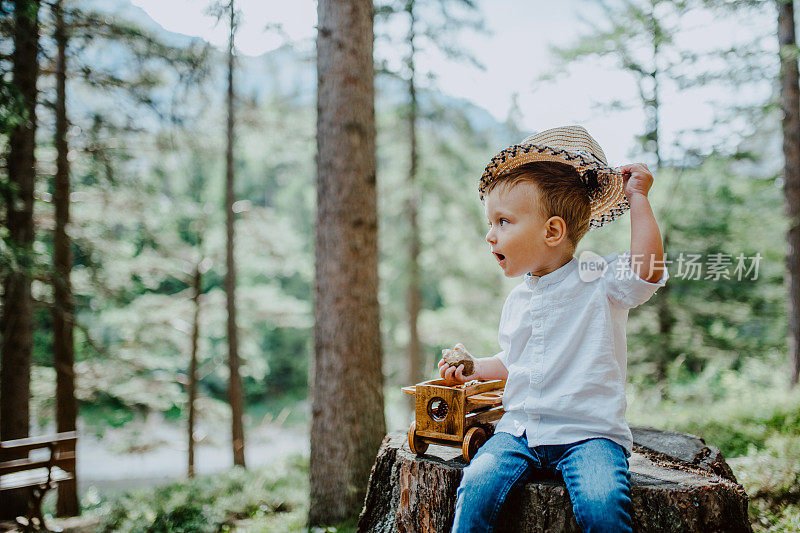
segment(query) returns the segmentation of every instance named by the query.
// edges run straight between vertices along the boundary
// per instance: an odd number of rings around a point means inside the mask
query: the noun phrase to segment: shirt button
[[[534,327],[538,328],[541,327],[541,323],[540,321],[536,321],[535,323],[534,321]]]

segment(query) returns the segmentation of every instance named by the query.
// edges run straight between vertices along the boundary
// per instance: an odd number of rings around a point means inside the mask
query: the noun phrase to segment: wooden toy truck
[[[480,446],[484,444],[494,431],[494,423],[503,416],[502,399],[505,381],[500,380],[476,381],[455,385],[443,379],[434,379],[412,386],[401,388],[403,392],[415,397],[415,420],[411,425],[408,432],[408,440],[410,448],[415,454],[423,454],[430,444],[435,444],[454,447],[461,447],[463,458],[469,463]]]

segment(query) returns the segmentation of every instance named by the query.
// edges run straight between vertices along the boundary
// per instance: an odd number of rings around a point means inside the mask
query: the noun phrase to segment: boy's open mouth
[[[505,259],[505,256],[502,254],[495,252],[492,253],[496,256],[496,257],[498,261],[501,261]]]

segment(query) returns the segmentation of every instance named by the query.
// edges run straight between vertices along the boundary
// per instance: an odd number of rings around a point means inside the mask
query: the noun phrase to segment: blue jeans
[[[514,488],[524,484],[529,474],[535,470],[560,471],[568,491],[577,523],[584,532],[631,532],[630,499],[630,479],[627,454],[623,446],[603,438],[594,438],[569,444],[529,447],[526,436],[517,437],[500,432],[493,435],[479,450],[468,467],[464,468],[462,481],[458,489],[453,532],[492,532],[498,513],[509,492]]]

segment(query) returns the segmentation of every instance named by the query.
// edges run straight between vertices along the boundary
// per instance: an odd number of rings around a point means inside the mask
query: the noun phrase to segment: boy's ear
[[[566,224],[563,218],[559,216],[551,216],[546,222],[546,230],[545,243],[549,246],[556,246],[566,239],[567,233],[567,229]]]

